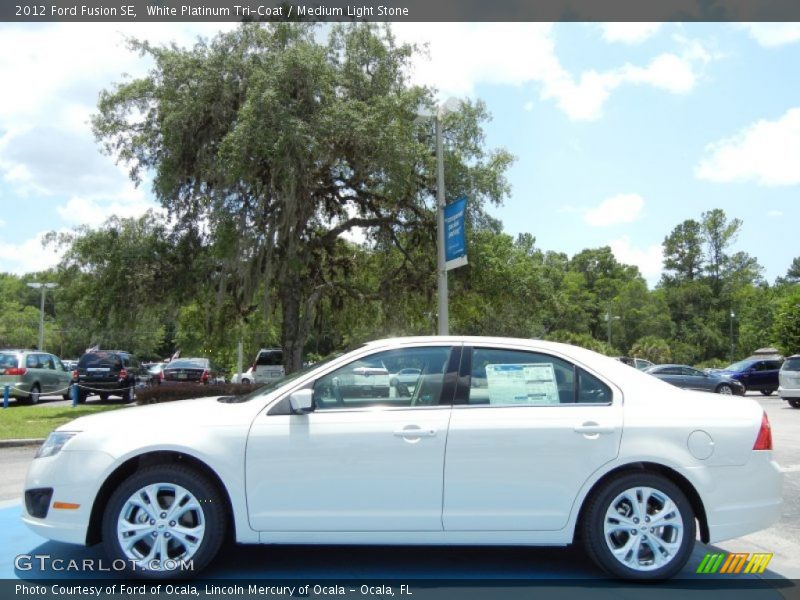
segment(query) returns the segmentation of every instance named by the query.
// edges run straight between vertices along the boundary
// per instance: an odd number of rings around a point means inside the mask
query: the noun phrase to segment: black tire
[[[88,392],[82,388],[80,387],[79,386],[78,391],[77,400],[78,404],[84,404],[86,401],[88,396]]]
[[[210,563],[217,554],[225,538],[227,525],[226,514],[221,494],[216,485],[212,483],[201,473],[192,468],[176,464],[165,464],[143,468],[133,473],[113,493],[104,510],[102,526],[103,544],[106,552],[112,561],[123,560],[130,571],[141,576],[158,579],[165,579],[196,575]],[[195,497],[201,513],[204,526],[204,533],[196,550],[188,559],[192,565],[191,570],[154,570],[142,565],[134,566],[134,559],[123,550],[118,539],[118,521],[127,517],[122,512],[133,495],[145,487],[153,484],[176,485],[183,488]],[[150,537],[144,537],[144,542],[151,542]],[[176,556],[172,559],[180,563],[180,558]],[[165,511],[157,516],[167,515]],[[157,522],[154,529],[160,527]],[[162,510],[170,510],[168,506]]]
[[[580,529],[584,545],[588,555],[602,570],[615,577],[643,581],[657,581],[670,578],[681,570],[689,558],[695,542],[696,530],[694,511],[684,493],[672,482],[660,475],[645,472],[623,474],[610,480],[588,498]],[[668,521],[674,525],[664,526],[655,531],[633,515],[630,519],[633,524],[629,533],[627,525],[619,523],[620,531],[605,538],[605,527],[607,513],[611,512],[612,503],[618,507],[614,515],[619,514],[620,519],[627,518],[619,509],[624,507],[626,500],[621,498],[626,491],[636,491],[636,488],[651,488],[656,491],[647,500],[647,520],[658,511],[652,512],[664,498],[672,501],[676,508],[667,514],[674,517]],[[677,549],[669,555],[667,562],[659,567],[647,563],[655,556],[651,540],[677,543]],[[630,539],[637,543],[634,538],[639,538],[635,557],[633,549],[625,556],[631,556],[631,561],[636,560],[637,568],[626,565],[612,553],[611,544],[624,548]]]
[[[67,391],[61,396],[65,400],[71,400],[72,398],[72,384],[71,382],[68,386]]]
[[[107,402],[109,398],[109,394],[107,393],[99,393],[99,397],[101,402]]]
[[[788,402],[792,408],[799,409],[800,409],[800,399],[789,399]]]
[[[28,404],[35,405],[39,403],[40,399],[41,392],[40,387],[38,383],[34,383],[32,386],[28,396]]]
[[[768,389],[762,389],[761,392],[763,395],[768,396],[772,395],[773,392],[776,391],[776,388],[770,388]]]
[[[731,395],[733,394],[733,390],[731,386],[723,383],[718,386],[715,391],[720,394],[725,395]]]

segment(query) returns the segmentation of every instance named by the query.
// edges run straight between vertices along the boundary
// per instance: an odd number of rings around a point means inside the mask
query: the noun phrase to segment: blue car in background
[[[750,358],[734,363],[723,369],[720,373],[739,381],[749,390],[758,391],[765,395],[770,395],[778,389],[779,385],[778,375],[783,362],[782,358],[778,357],[762,358]]]

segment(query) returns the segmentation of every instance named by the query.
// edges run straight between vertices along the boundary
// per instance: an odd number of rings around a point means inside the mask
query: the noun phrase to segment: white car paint
[[[23,512],[24,523],[48,539],[86,544],[92,508],[104,482],[125,462],[153,452],[177,452],[202,463],[221,480],[233,517],[236,540],[243,543],[536,544],[566,545],[573,542],[579,514],[597,482],[619,467],[647,464],[669,471],[686,482],[700,499],[712,543],[767,527],[780,516],[782,476],[769,450],[752,450],[762,422],[762,409],[752,399],[684,391],[592,351],[553,342],[496,338],[430,337],[380,340],[270,387],[245,403],[222,403],[212,398],[132,408],[80,418],[58,429],[79,432],[54,456],[33,460],[24,488],[54,488],[52,501],[80,504],[79,510],[50,509],[45,519]],[[268,414],[286,403],[289,395],[343,366],[384,350],[437,346],[505,348],[536,352],[564,359],[605,383],[612,391],[611,403],[540,406],[453,405],[327,409],[303,414]]]

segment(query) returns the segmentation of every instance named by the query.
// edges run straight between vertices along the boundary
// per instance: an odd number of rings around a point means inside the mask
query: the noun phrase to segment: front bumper
[[[63,450],[54,456],[34,459],[31,464],[25,483],[25,491],[51,488],[53,492],[49,500],[49,505],[44,518],[37,518],[30,513],[27,507],[23,508],[22,520],[30,529],[46,538],[57,541],[85,545],[93,503],[99,489],[114,461],[111,456],[102,452],[83,452]],[[74,507],[78,508],[62,508],[65,506]]]

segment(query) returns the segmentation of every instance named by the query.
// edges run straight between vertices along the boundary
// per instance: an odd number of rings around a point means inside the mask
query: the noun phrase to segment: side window
[[[612,401],[612,393],[610,388],[597,378],[581,369],[578,369],[578,387],[577,402],[589,404],[610,404]]]
[[[28,354],[26,357],[26,368],[39,368],[39,364],[38,355],[34,354]]]
[[[657,373],[664,375],[680,375],[681,373],[681,369],[677,367],[669,367],[662,369]]]
[[[468,404],[509,405],[551,405],[575,402],[575,369],[573,365],[556,357],[531,352],[494,349],[475,348],[473,353]]]
[[[42,368],[50,370],[55,370],[55,363],[52,356],[44,354],[46,355],[40,355],[40,360],[41,358],[40,364]]]
[[[563,359],[540,353],[508,350],[475,348],[473,353],[469,400],[469,404],[485,404],[493,406],[515,405],[545,406],[582,403],[607,404],[612,401],[611,389],[595,377]]]
[[[392,350],[378,353],[356,360],[317,380],[314,384],[314,399],[317,410],[357,408],[381,406],[398,407],[431,406],[440,404],[451,347],[417,347]]]

